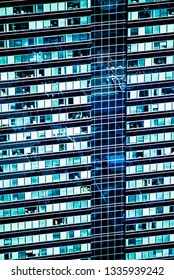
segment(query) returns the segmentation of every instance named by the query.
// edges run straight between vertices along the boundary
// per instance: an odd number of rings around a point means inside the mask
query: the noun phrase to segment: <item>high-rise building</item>
[[[92,162],[93,166],[92,177],[93,181],[92,194],[92,255],[92,259],[124,259],[124,238],[125,188],[125,144],[126,138],[125,131],[126,71],[126,1],[115,1],[94,1],[92,24],[93,22],[92,37],[92,80],[91,84],[92,90],[92,140],[91,145],[92,149]]]
[[[174,89],[174,70],[173,66],[174,60],[173,52],[174,44],[174,7],[172,1],[133,0],[129,0],[127,8],[127,75],[126,127],[126,134],[127,138],[126,147],[127,168],[126,177],[126,259],[139,259],[174,258],[174,190],[173,186],[174,180],[173,172],[174,166],[173,156],[174,148],[174,135],[173,131],[174,119],[173,111],[174,107],[173,99]]]
[[[140,259],[173,258],[174,254],[174,211],[173,168],[172,155],[174,151],[173,114],[174,73],[173,67],[174,31],[174,10],[172,1],[162,0],[72,0],[51,1],[3,0],[0,3],[0,162],[0,259],[93,259]]]
[[[0,27],[1,61],[1,155],[0,164],[1,190],[0,219],[1,235],[0,240],[1,244],[0,255],[1,259],[58,258],[87,258],[91,256],[90,246],[91,240],[91,132],[91,5],[89,0],[77,1],[56,1],[1,1],[0,5],[1,23]]]

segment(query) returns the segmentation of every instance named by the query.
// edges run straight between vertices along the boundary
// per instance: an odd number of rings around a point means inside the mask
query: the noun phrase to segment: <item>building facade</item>
[[[126,131],[127,138],[126,147],[127,168],[126,177],[126,259],[158,259],[173,258],[174,254],[174,212],[173,201],[174,197],[173,184],[173,170],[174,166],[173,157],[173,142],[174,138],[173,129],[174,120],[173,113],[174,74],[173,70],[174,27],[173,23],[174,9],[172,1],[150,1],[140,0],[135,1],[129,0],[127,10],[128,14],[127,31],[127,72]]]
[[[37,1],[1,1],[1,98],[1,206],[1,244],[0,255],[2,259],[57,258],[88,258],[91,254],[91,137],[91,10],[90,1],[85,0],[81,1],[41,1],[39,5]]]
[[[0,107],[0,260],[18,259],[142,259],[171,258],[174,254],[174,233],[172,234],[174,224],[173,187],[173,168],[172,155],[174,150],[172,126],[174,122],[173,111],[174,76],[173,67],[174,29],[173,20],[174,12],[172,1],[118,0],[89,0],[57,1],[53,0],[31,1],[5,0],[0,2]]]
[[[92,94],[92,161],[93,165],[92,178],[93,179],[92,200],[92,259],[124,259],[124,236],[125,202],[125,144],[126,136],[125,131],[126,71],[126,1],[118,1],[120,4],[116,3],[117,1],[94,1],[95,5],[93,8],[93,21],[94,27],[92,33]]]

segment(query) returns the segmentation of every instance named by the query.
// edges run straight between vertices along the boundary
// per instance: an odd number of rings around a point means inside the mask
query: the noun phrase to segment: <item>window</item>
[[[55,240],[59,240],[60,238],[60,232],[55,232],[57,233],[53,233],[53,239]]]
[[[159,58],[154,58],[154,64],[166,64],[166,57],[161,57]]]
[[[163,214],[163,207],[157,207],[156,210],[156,214]]]
[[[174,9],[168,9],[167,12],[168,17],[169,16],[173,16],[174,14]]]
[[[47,254],[47,250],[45,249],[40,249],[39,251],[39,255],[42,256],[46,256]]]
[[[137,174],[138,173],[142,173],[143,171],[143,166],[142,165],[138,165],[136,169]]]
[[[5,41],[0,41],[0,48],[4,48],[5,44]]]
[[[7,260],[12,259],[12,253],[5,253],[4,255],[4,259]]]
[[[23,10],[20,12],[28,14],[29,13],[33,13],[34,9],[33,10],[33,6],[25,6],[21,8]]]
[[[143,151],[140,151],[136,153],[136,157],[138,158],[139,157],[143,157]]]
[[[67,4],[67,8],[70,9],[79,9],[80,7],[80,1],[69,1]]]
[[[38,13],[42,13],[43,11],[43,4],[37,4],[36,7],[36,12]]]
[[[23,193],[16,193],[12,195],[12,200],[24,200],[25,198],[25,194]]]
[[[11,238],[7,238],[5,239],[4,240],[4,246],[7,246],[12,245],[12,241]]]
[[[32,213],[36,213],[37,211],[37,207],[33,207],[35,206],[31,207],[25,207],[25,213],[27,214]]]
[[[53,27],[58,27],[58,20],[51,20],[50,22],[50,26]]]
[[[160,49],[160,42],[154,42],[154,50],[156,50]]]
[[[128,67],[137,67],[138,65],[138,60],[131,60],[133,61],[128,61]]]
[[[0,32],[4,32],[4,25],[2,24],[0,24]]]
[[[66,150],[66,144],[60,144],[59,147],[59,151],[63,151]]]
[[[130,130],[131,129],[143,127],[143,122],[137,121],[139,122],[133,122],[129,123]]]
[[[150,16],[150,11],[145,10],[143,11],[139,11],[138,14],[138,18],[140,19],[149,18]]]
[[[134,36],[138,35],[138,28],[131,28],[130,34],[132,35],[130,36]]]
[[[74,245],[74,252],[79,251],[81,251],[81,245]]]
[[[148,26],[146,27],[145,28],[145,34],[147,34],[148,35],[153,33],[152,26]]]
[[[131,246],[136,245],[136,239],[135,238],[133,239],[129,239],[128,241],[128,245]]]
[[[69,231],[68,234],[68,238],[74,238],[74,231]]]
[[[71,18],[67,20],[68,25],[79,25],[80,23],[80,18]]]

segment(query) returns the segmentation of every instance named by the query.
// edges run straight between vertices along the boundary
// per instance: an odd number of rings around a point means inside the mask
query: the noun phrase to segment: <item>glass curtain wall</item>
[[[93,6],[93,17],[92,21],[94,28],[92,35],[92,53],[93,57],[92,64],[92,75],[93,73],[92,84],[93,89],[92,98],[92,116],[94,120],[92,127],[92,141],[93,153],[92,157],[93,171],[92,175],[94,182],[92,204],[93,209],[92,218],[92,259],[124,259],[124,227],[125,213],[124,209],[125,169],[125,100],[126,76],[126,1],[104,0],[105,1],[95,0]]]

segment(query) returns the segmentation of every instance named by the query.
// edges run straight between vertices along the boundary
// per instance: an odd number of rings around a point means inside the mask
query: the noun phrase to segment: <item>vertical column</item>
[[[124,209],[125,171],[125,102],[126,72],[125,63],[126,57],[125,53],[126,45],[126,28],[125,24],[126,20],[126,1],[105,0],[107,1],[95,0],[93,8],[93,46],[92,51],[93,59],[92,64],[93,78],[92,82],[93,88],[93,102],[92,115],[94,120],[92,129],[93,137],[93,155],[92,159],[93,165],[93,171],[92,175],[94,180],[92,205],[93,209],[92,221],[93,225],[92,231],[93,237],[92,246],[93,254],[93,259],[124,259]]]

